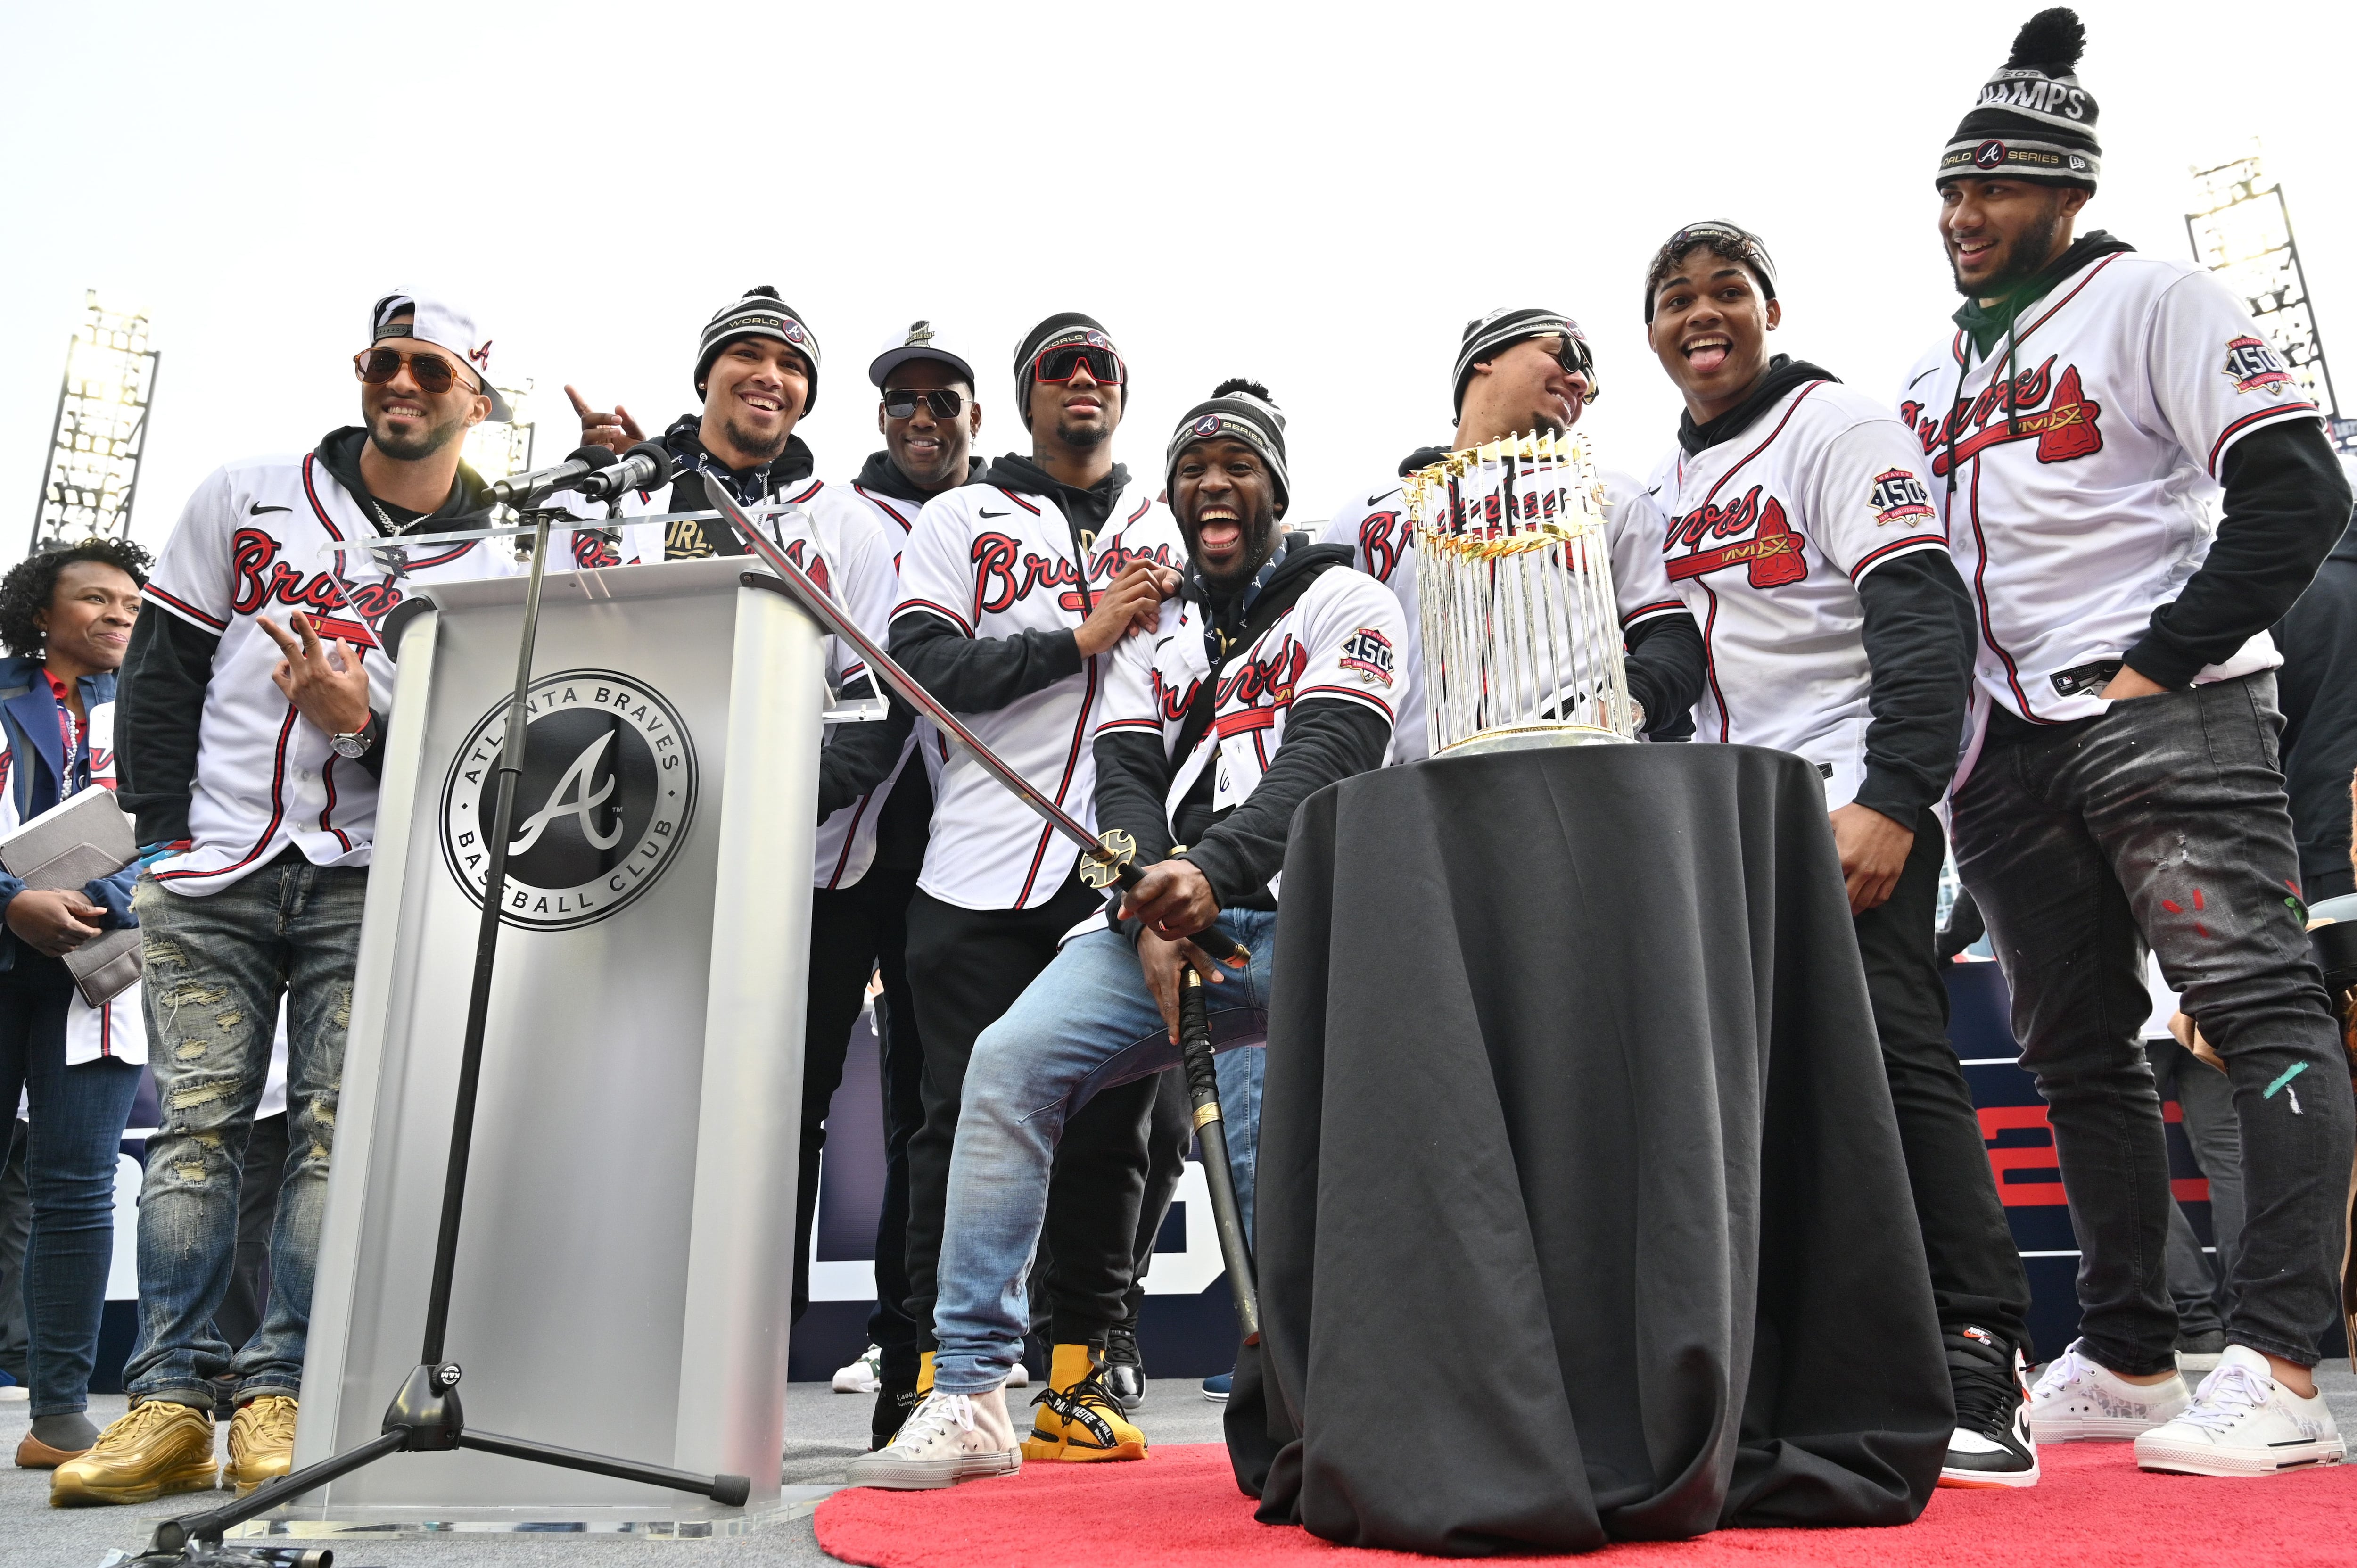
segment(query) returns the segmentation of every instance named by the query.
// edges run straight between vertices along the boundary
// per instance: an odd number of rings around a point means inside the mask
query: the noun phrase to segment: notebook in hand
[[[0,843],[0,865],[32,889],[81,888],[91,881],[113,875],[136,858],[135,832],[131,821],[105,788],[84,789],[31,821]],[[135,928],[102,932],[62,959],[87,1004],[100,1007],[140,979],[142,947],[141,933]]]

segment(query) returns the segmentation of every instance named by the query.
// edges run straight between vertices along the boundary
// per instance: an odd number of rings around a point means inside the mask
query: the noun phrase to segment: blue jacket
[[[36,757],[54,779],[63,780],[65,772],[54,699],[38,656],[0,658],[0,754],[7,757],[6,791],[16,823],[30,820]],[[110,877],[91,881],[83,889],[86,897],[109,910],[102,929],[138,925],[129,905],[138,869],[135,863]],[[79,689],[87,713],[115,701],[117,676],[110,672],[81,677]],[[0,923],[0,973],[13,969],[22,942]],[[0,869],[0,917],[23,886],[21,880]]]

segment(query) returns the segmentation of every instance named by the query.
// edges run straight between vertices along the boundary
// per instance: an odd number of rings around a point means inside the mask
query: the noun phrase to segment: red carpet
[[[2028,1568],[2179,1568],[2207,1563],[2283,1568],[2341,1568],[2357,1560],[2357,1465],[2248,1481],[2141,1474],[2125,1444],[2079,1444],[2043,1450],[2044,1480],[2028,1492],[1941,1490],[1916,1525],[1896,1530],[1726,1530],[1694,1541],[1618,1545],[1585,1557],[1519,1557],[1519,1563],[1710,1565],[1856,1564],[1864,1568],[2017,1563]],[[1346,1568],[1469,1561],[1338,1547],[1299,1530],[1255,1524],[1251,1501],[1237,1491],[1222,1445],[1165,1445],[1144,1464],[1027,1466],[1020,1477],[919,1494],[848,1489],[823,1501],[815,1517],[819,1545],[840,1560],[877,1568],[1036,1568],[1057,1563],[1102,1563],[1123,1568],[1211,1568],[1245,1563]]]

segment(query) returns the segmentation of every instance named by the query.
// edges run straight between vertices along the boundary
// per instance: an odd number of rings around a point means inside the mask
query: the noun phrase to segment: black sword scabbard
[[[1260,1335],[1255,1274],[1237,1199],[1216,1079],[1202,979],[1190,965],[1181,970],[1179,1008],[1181,1058],[1194,1110],[1194,1122],[1216,1230],[1244,1344],[1257,1344]]]

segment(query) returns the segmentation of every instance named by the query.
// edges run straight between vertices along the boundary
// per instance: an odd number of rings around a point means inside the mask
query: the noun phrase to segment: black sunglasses
[[[882,406],[887,418],[904,419],[912,417],[920,402],[940,420],[952,419],[958,415],[965,403],[962,394],[954,390],[939,389],[922,391],[908,390],[888,391],[883,393]]]
[[[448,392],[454,384],[465,384],[470,392],[479,390],[470,381],[462,382],[451,361],[438,355],[425,352],[406,353],[384,348],[379,348],[354,355],[356,376],[364,384],[380,385],[393,381],[405,363],[421,391],[432,396]]]

